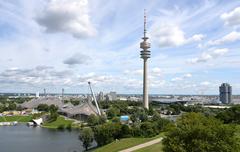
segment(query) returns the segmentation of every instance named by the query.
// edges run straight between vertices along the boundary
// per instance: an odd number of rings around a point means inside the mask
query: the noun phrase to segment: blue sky
[[[44,87],[49,92],[61,92],[61,88],[65,88],[66,92],[73,93],[89,93],[87,81],[91,81],[96,92],[101,91],[107,92],[114,91],[121,93],[142,93],[142,59],[140,59],[140,51],[139,44],[143,35],[143,10],[147,9],[147,34],[151,43],[151,57],[149,61],[149,84],[150,93],[165,94],[218,94],[218,87],[223,81],[232,84],[234,94],[240,94],[240,43],[240,1],[236,0],[229,1],[225,0],[183,0],[179,1],[171,0],[152,1],[136,0],[123,0],[119,1],[111,0],[40,0],[36,1],[22,0],[0,0],[0,49],[1,53],[0,62],[0,92],[42,92]]]

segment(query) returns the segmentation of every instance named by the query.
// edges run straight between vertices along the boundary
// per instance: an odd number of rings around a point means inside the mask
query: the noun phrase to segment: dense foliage
[[[235,131],[233,126],[227,125],[222,124],[222,122],[212,117],[207,117],[202,114],[196,113],[187,113],[177,120],[176,127],[170,131],[168,133],[166,137],[163,141],[164,147],[164,152],[236,152],[240,150],[239,148],[238,141],[235,135]]]
[[[94,134],[91,128],[87,127],[86,127],[82,129],[79,136],[79,138],[82,142],[84,148],[85,147],[86,152],[88,149],[89,146],[90,148],[92,141],[93,143],[94,138]]]
[[[93,114],[91,114],[88,118],[87,120],[88,126],[94,126],[105,123],[106,121],[106,117],[104,116],[97,116]]]
[[[225,123],[231,123],[240,124],[240,105],[236,105],[228,109],[226,109],[223,111],[217,114],[216,118],[220,119],[221,120]]]

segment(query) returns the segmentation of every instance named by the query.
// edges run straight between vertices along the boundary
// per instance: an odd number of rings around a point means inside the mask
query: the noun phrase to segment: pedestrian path
[[[124,150],[118,151],[121,152],[131,152],[145,147],[150,146],[157,143],[161,142],[163,138],[161,137],[162,138],[158,138],[145,143],[138,145],[135,146]]]

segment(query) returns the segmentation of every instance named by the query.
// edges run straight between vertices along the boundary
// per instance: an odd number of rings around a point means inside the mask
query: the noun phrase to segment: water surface
[[[79,132],[80,131],[72,130],[71,132],[67,131],[61,131],[50,129],[43,128],[39,127],[29,127],[25,125],[19,125],[15,126],[1,126],[0,129],[0,152],[81,152],[85,149],[82,147],[82,143],[78,140]]]

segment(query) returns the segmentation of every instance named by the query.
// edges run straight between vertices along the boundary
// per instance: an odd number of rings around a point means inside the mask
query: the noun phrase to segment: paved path
[[[145,147],[150,146],[157,143],[161,142],[163,138],[162,137],[154,140],[152,140],[151,141],[138,145],[137,145],[133,147],[123,150],[119,151],[120,152],[131,152]]]

